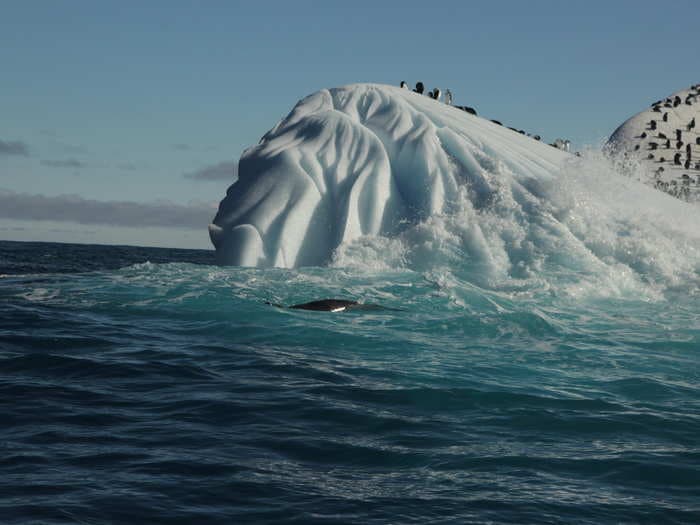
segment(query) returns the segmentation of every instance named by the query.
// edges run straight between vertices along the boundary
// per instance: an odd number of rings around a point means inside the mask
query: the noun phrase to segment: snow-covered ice
[[[693,200],[700,194],[700,84],[675,93],[654,103],[650,107],[631,117],[615,130],[608,141],[612,150],[625,156],[623,163],[631,163],[632,170],[641,177],[644,182],[678,197]]]
[[[259,144],[245,151],[239,162],[238,179],[228,190],[210,227],[210,235],[221,264],[266,267],[293,267],[327,264],[338,247],[365,236],[392,236],[430,217],[453,212],[466,187],[475,207],[485,204],[492,195],[501,178],[507,178],[516,186],[522,183],[552,179],[570,154],[499,125],[422,95],[397,87],[372,84],[355,84],[339,88],[321,90],[300,101],[290,113],[262,138]],[[526,185],[514,191],[527,201]]]

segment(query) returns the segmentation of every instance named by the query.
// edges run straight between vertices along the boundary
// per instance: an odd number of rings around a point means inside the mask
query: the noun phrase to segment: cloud
[[[19,141],[5,141],[0,139],[0,155],[12,155],[28,157],[29,155],[29,151],[28,147],[25,142]]]
[[[58,143],[65,153],[70,154],[83,154],[87,153],[87,149],[85,146],[59,142]]]
[[[134,227],[155,227],[197,229],[205,229],[212,219],[216,211],[215,205],[208,203],[193,203],[185,205],[164,201],[142,203],[123,201],[101,201],[88,199],[75,195],[46,196],[39,194],[18,193],[0,189],[0,217],[18,220],[39,220],[60,221],[87,224]]]
[[[125,171],[136,171],[138,168],[136,164],[129,162],[123,162],[125,163],[120,163],[116,165],[117,169]]]
[[[184,177],[186,178],[204,181],[219,181],[224,180],[232,182],[236,180],[238,176],[238,161],[225,161],[217,164],[208,166],[194,172],[185,174]]]
[[[76,159],[72,158],[71,159],[59,160],[42,160],[42,165],[58,168],[82,168],[87,167],[85,163]]]

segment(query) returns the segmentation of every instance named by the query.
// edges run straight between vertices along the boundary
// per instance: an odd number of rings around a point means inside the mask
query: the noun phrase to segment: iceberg
[[[608,141],[608,148],[616,154],[623,170],[632,171],[641,174],[641,180],[647,184],[679,198],[692,201],[700,201],[700,84],[695,84],[689,88],[681,90],[655,102],[648,108],[629,118],[614,131]]]
[[[262,137],[257,145],[246,150],[239,160],[237,181],[230,186],[208,231],[221,265],[289,268],[329,264],[339,247],[365,237],[392,237],[430,217],[450,213],[457,208],[460,195],[467,190],[475,207],[488,204],[499,178],[507,177],[515,187],[552,179],[570,154],[501,125],[420,94],[392,86],[372,84],[356,84],[330,89],[323,89],[299,101],[288,116]]]

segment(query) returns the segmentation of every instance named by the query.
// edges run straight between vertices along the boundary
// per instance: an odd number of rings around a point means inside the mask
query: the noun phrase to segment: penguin
[[[652,130],[656,130],[657,125],[656,120],[651,120],[649,123],[651,131]]]
[[[682,131],[680,129],[676,129],[675,132],[677,141],[681,141]]]
[[[640,138],[645,139],[647,137],[647,133],[646,132],[642,132],[642,135],[641,133]]]
[[[648,145],[649,145],[649,149],[654,150],[656,150],[658,147],[658,143],[654,142],[649,142]]]
[[[664,133],[660,133],[656,136],[658,136],[658,138],[666,139],[668,138]]]
[[[665,144],[665,148],[668,149],[670,149],[671,143],[670,144],[670,139],[667,139]]]
[[[674,156],[674,165],[681,165],[681,153],[676,153]]]
[[[690,169],[691,162],[690,159],[689,159],[685,161],[684,166],[685,169]]]
[[[696,145],[700,145],[700,137],[697,137],[696,140]]]
[[[400,86],[403,89],[409,89],[408,85],[405,81],[401,81]]]
[[[399,311],[398,309],[390,308],[370,303],[358,303],[357,301],[344,299],[322,299],[305,303],[295,304],[288,307],[290,309],[316,311],[322,311],[335,313],[353,310],[388,310]],[[284,306],[276,303],[266,302],[266,304],[280,308],[285,308]]]
[[[673,106],[676,107],[681,104],[681,100],[680,96],[676,95],[673,101]]]
[[[681,149],[684,143],[681,141],[677,141],[676,144],[676,149]]]
[[[424,92],[424,86],[422,82],[417,82],[416,85],[415,89],[413,91],[419,94],[423,94]]]
[[[687,127],[688,131],[689,131],[695,128],[696,124],[694,116],[690,122]]]
[[[445,96],[445,104],[450,105],[452,105],[452,102],[453,98],[450,89],[446,89]]]
[[[665,112],[663,115],[662,119],[664,122],[668,122],[668,112]]]
[[[439,101],[441,98],[441,90],[438,88],[434,88],[432,92],[431,98],[432,98]]]

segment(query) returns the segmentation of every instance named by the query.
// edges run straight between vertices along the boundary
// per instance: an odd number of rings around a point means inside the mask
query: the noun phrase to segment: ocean
[[[477,258],[473,238],[450,244],[455,230],[435,219],[411,234],[412,251],[368,240],[341,254],[331,265],[290,270],[218,267],[210,251],[0,241],[0,521],[5,524],[230,523],[437,523],[700,523],[700,247],[696,237],[655,226],[610,221],[594,213],[583,228],[582,216],[570,216],[571,231],[584,231],[591,258],[571,251],[554,229],[509,254],[518,264],[504,273],[496,255]],[[266,303],[289,305],[324,298],[342,298],[380,305],[383,309],[327,313],[280,308]],[[440,252],[442,257],[427,264],[427,252]]]

